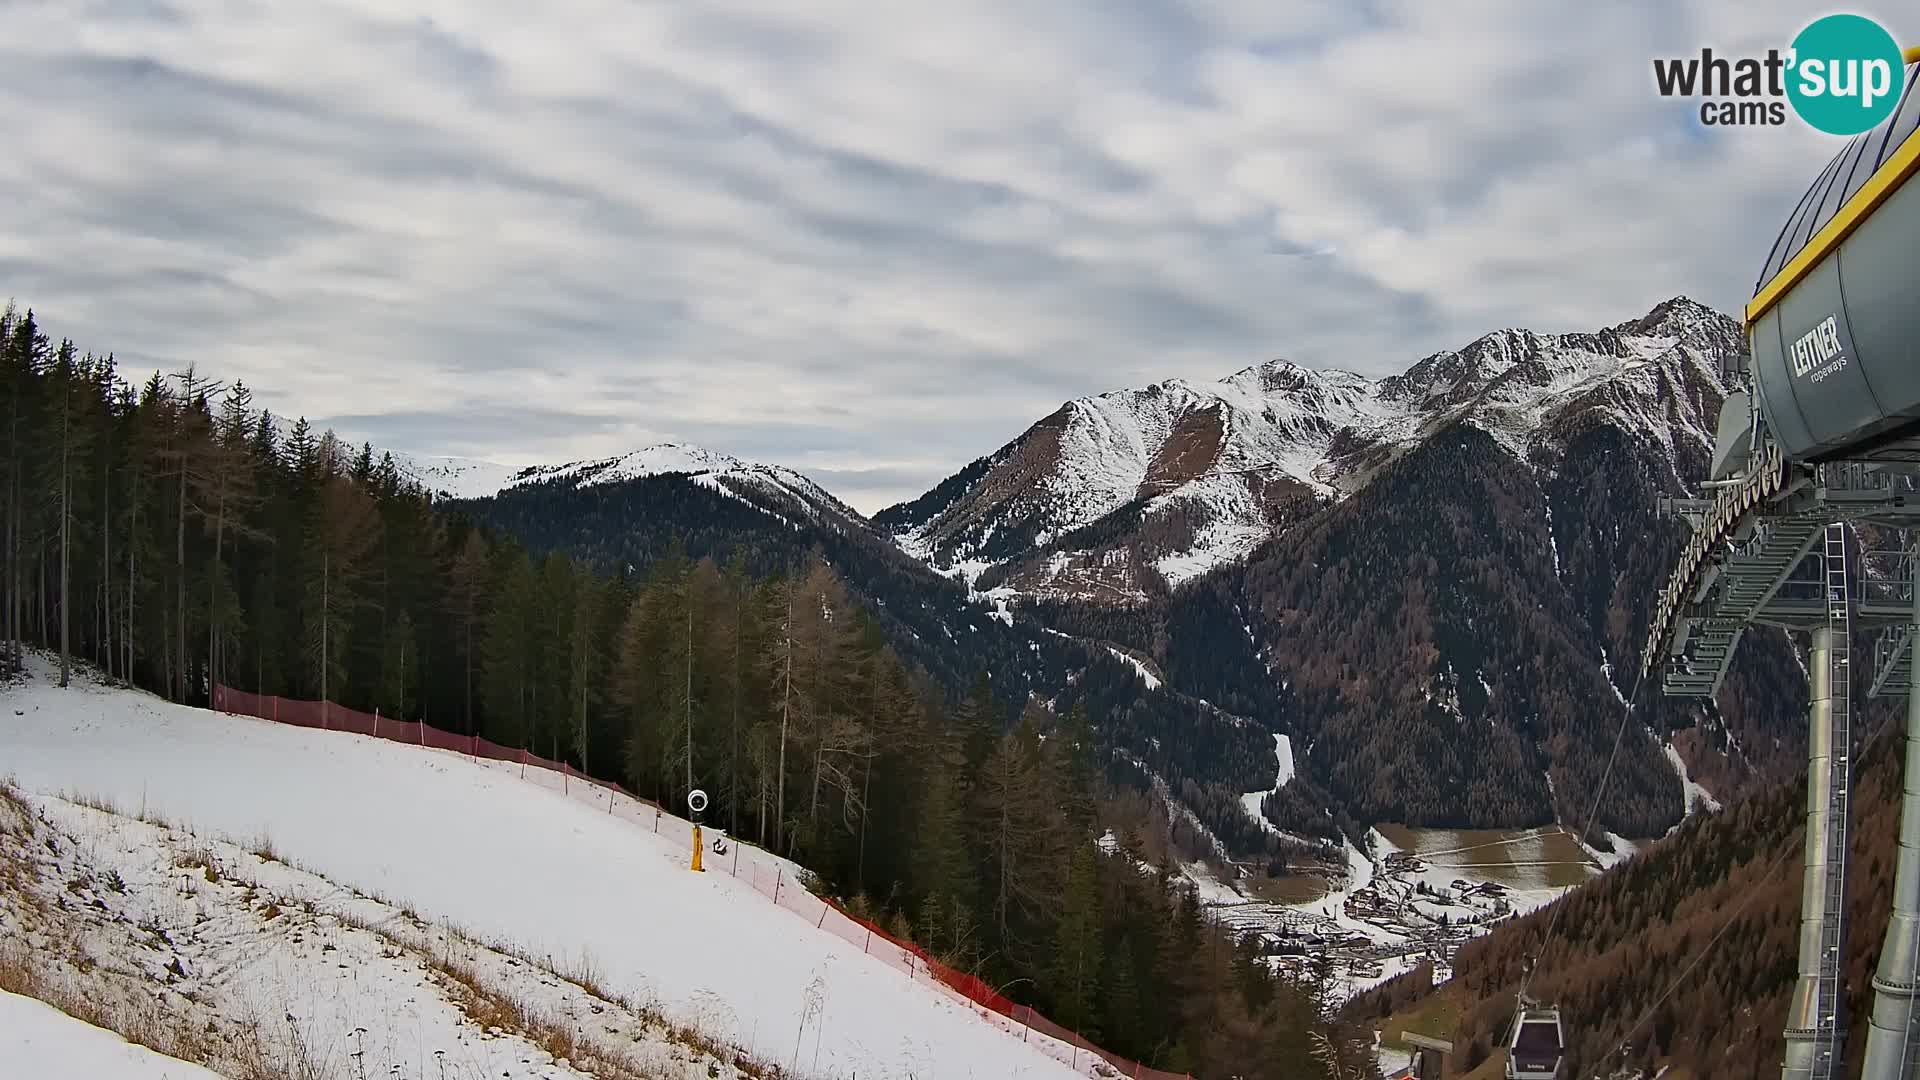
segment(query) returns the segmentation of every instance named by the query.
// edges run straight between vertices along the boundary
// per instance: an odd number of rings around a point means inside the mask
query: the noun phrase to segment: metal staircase
[[[1851,726],[1851,686],[1850,597],[1846,553],[1846,525],[1836,522],[1825,527],[1824,564],[1829,638],[1828,667],[1831,716],[1827,754],[1829,774],[1823,910],[1820,922],[1818,1008],[1812,1077],[1816,1080],[1832,1080],[1843,1075],[1844,1020],[1841,1014],[1845,992],[1845,887],[1849,829]]]
[[[1874,679],[1869,696],[1907,693],[1913,685],[1914,626],[1907,624],[1883,631],[1875,642]]]
[[[1815,519],[1789,518],[1758,523],[1752,536],[1726,553],[1709,584],[1711,599],[1697,608],[1688,634],[1677,639],[1686,646],[1686,664],[1665,672],[1663,689],[1669,696],[1715,696],[1742,635],[1789,575],[1813,549],[1823,525]]]

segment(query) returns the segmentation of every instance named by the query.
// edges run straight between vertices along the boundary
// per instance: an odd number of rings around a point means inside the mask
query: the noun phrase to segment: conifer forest
[[[1203,920],[1195,893],[1172,883],[1166,845],[1133,828],[1100,845],[1113,806],[1133,795],[1085,702],[1059,715],[1036,698],[1011,711],[992,692],[987,670],[953,693],[888,646],[868,605],[820,554],[756,574],[744,558],[691,557],[675,548],[645,567],[597,567],[557,550],[540,555],[434,500],[391,456],[257,406],[252,388],[196,368],[139,374],[49,333],[31,312],[10,305],[0,319],[3,579],[0,631],[13,669],[31,646],[58,657],[61,682],[102,677],[189,704],[206,705],[213,685],[337,704],[527,748],[676,807],[695,786],[712,796],[709,822],[808,866],[816,886],[1118,1053],[1201,1076],[1284,1077],[1339,1075],[1366,1052],[1358,1029],[1335,1021],[1321,988],[1278,977],[1243,943]]]

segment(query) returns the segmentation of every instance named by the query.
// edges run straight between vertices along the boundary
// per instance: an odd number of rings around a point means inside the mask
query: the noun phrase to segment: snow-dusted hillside
[[[859,514],[802,474],[782,466],[754,463],[689,444],[665,443],[610,457],[555,466],[535,466],[516,474],[503,489],[547,482],[582,488],[621,483],[646,477],[680,475],[714,490],[770,510],[820,519],[864,520]]]
[[[486,497],[504,488],[518,475],[529,471],[524,467],[509,466],[481,459],[447,456],[422,456],[393,452],[394,463],[402,477],[416,483],[437,498],[460,499]]]
[[[780,466],[748,462],[730,455],[689,444],[663,443],[608,457],[554,465],[506,466],[478,459],[394,456],[400,472],[439,497],[453,499],[485,498],[532,485],[555,484],[578,488],[608,486],[651,477],[677,476],[749,504],[789,523],[803,518],[840,526],[865,523],[859,514],[799,472]]]
[[[903,547],[943,568],[964,568],[974,576],[997,567],[1013,592],[1135,596],[1152,576],[1173,585],[1243,557],[1286,522],[1359,489],[1379,467],[1414,445],[1460,423],[1482,428],[1522,460],[1550,452],[1581,423],[1612,422],[1672,451],[1677,440],[1707,446],[1716,419],[1701,408],[1703,385],[1717,389],[1719,364],[1743,347],[1736,325],[1724,316],[1681,297],[1662,304],[1646,316],[1590,334],[1544,334],[1512,329],[1488,334],[1459,350],[1427,356],[1400,375],[1376,381],[1345,371],[1308,369],[1282,360],[1251,367],[1210,385],[1178,380],[1071,401],[1009,444],[912,503],[885,510],[875,520],[897,533]]]
[[[820,1077],[1067,1077],[1076,1073],[931,985],[864,954],[861,945],[816,930],[727,873],[690,874],[679,847],[620,816],[456,754],[215,714],[83,682],[64,692],[48,684],[42,671],[34,681],[5,688],[0,723],[0,773],[57,813],[77,813],[62,795],[103,799],[146,819],[233,842],[219,857],[244,862],[239,852],[265,849],[323,886],[315,904],[354,899],[420,915],[420,933],[457,926],[462,939],[549,962],[560,971],[589,970],[609,997],[656,1003],[664,1014],[783,1067],[798,1059],[798,1075]],[[320,970],[347,964],[360,973],[321,996],[362,994],[393,973],[342,943]],[[571,1076],[561,1071],[513,1071],[512,1076]],[[120,846],[158,842],[149,837],[107,841]]]

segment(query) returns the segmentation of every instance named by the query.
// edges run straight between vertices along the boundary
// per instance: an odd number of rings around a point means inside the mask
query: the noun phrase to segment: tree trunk
[[[784,796],[786,753],[790,712],[793,654],[792,625],[792,585],[787,586],[785,627],[783,632],[785,639],[783,692],[781,714],[775,821],[775,827],[779,832],[775,850],[785,854]]]
[[[18,432],[19,424],[19,404],[16,395],[9,395],[13,400],[10,406],[9,457],[6,497],[8,513],[6,544],[6,593],[4,609],[4,650],[10,667],[17,669],[22,661],[20,650],[21,622],[20,596],[21,580],[19,565],[20,516],[21,512],[19,495],[20,453]]]
[[[742,583],[737,578],[734,582],[734,606],[731,711],[731,741],[728,786],[729,796],[729,830],[738,835],[739,770],[739,737],[740,701],[742,693],[741,666],[742,636],[741,615]]]
[[[998,826],[999,830],[999,854],[998,894],[996,904],[999,934],[1002,941],[1007,940],[1008,877],[1011,863],[1009,850],[1010,812],[1013,795],[1011,772],[1012,755],[1002,752],[1002,776]]]
[[[112,416],[110,408],[102,457],[102,496],[99,533],[102,547],[102,562],[100,590],[99,650],[109,679],[114,677],[114,650],[112,638],[113,618],[111,608],[111,557],[110,548],[111,526],[111,432]]]
[[[186,450],[182,444],[179,459],[176,535],[176,636],[178,660],[176,701],[185,702],[188,676],[186,645],[186,564],[184,544],[186,512],[187,465]]]
[[[60,665],[59,686],[64,689],[70,685],[70,643],[71,605],[70,591],[71,493],[71,434],[70,407],[71,375],[63,379],[61,430],[61,489],[59,538],[60,546],[59,584],[60,596]]]
[[[808,822],[809,836],[815,836],[817,828],[817,814],[819,802],[819,789],[822,761],[826,749],[823,743],[817,743],[813,758],[813,772],[810,795],[810,804]]]
[[[125,654],[124,675],[132,683],[134,676],[134,624],[136,609],[136,564],[138,516],[138,501],[129,506],[129,534],[127,548],[126,616],[123,643]],[[130,491],[130,497],[137,500],[137,486]]]
[[[330,622],[330,556],[324,545],[323,539],[322,554],[323,583],[321,613],[322,631],[321,654],[321,706],[323,722],[323,728],[327,727],[327,716],[329,697],[329,644]]]
[[[209,573],[208,648],[208,675],[210,686],[220,676],[215,663],[219,627],[218,586],[220,575],[223,543],[225,488],[224,464],[221,464],[223,471],[216,504],[215,523],[215,547]]]
[[[865,734],[865,752],[863,764],[862,795],[860,807],[860,826],[856,864],[856,881],[864,888],[864,854],[867,829],[874,740],[879,721],[879,704],[881,685],[881,654],[876,653],[873,659],[873,691]]]

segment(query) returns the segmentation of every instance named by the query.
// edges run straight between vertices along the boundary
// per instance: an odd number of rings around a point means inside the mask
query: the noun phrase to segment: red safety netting
[[[731,874],[776,905],[860,948],[862,952],[914,978],[926,980],[973,1006],[980,1017],[1088,1076],[1134,1080],[1192,1080],[1188,1074],[1158,1070],[1108,1052],[1025,1006],[1014,1003],[975,975],[942,964],[916,944],[897,939],[882,928],[810,892],[796,877],[797,866],[762,849],[730,838],[724,850],[703,850],[704,870]],[[214,710],[299,726],[345,731],[459,753],[518,771],[526,780],[595,806],[658,835],[691,854],[695,825],[614,784],[588,777],[569,766],[474,736],[448,733],[420,722],[399,721],[330,704],[265,696],[216,685],[213,695]]]

